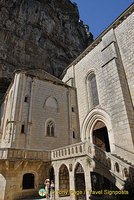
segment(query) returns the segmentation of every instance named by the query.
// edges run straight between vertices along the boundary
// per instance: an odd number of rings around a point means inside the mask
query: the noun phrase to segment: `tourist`
[[[50,184],[50,180],[48,179],[46,179],[44,185],[45,183],[46,196],[46,200],[49,200],[49,192]]]
[[[50,189],[50,200],[54,200],[54,196],[55,190],[54,182],[55,181],[51,180]]]

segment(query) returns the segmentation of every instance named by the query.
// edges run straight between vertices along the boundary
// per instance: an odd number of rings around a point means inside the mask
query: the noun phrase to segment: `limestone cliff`
[[[2,93],[3,87],[10,82],[10,78],[12,78],[12,72],[16,69],[43,69],[56,76],[58,76],[67,65],[79,55],[87,46],[92,40],[92,35],[90,35],[88,31],[88,27],[83,25],[82,22],[79,22],[79,13],[76,5],[72,4],[69,0],[0,0],[0,85],[0,89]]]

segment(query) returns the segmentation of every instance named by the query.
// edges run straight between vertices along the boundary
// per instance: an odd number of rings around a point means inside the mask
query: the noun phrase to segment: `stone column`
[[[55,200],[59,200],[59,194],[58,196],[59,186],[59,169],[57,165],[56,166],[52,166],[54,167],[55,177]]]
[[[70,170],[72,171],[69,171],[69,175],[70,185],[70,198],[71,200],[75,200],[75,182],[74,171],[72,170],[72,166],[71,165],[73,164],[70,164]]]
[[[86,199],[89,200],[90,192],[92,190],[91,183],[91,179],[90,170],[88,166],[87,169],[85,172],[85,179],[86,193]]]

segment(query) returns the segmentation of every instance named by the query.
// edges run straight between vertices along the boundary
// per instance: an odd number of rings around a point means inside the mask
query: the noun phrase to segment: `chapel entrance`
[[[76,199],[79,200],[86,200],[86,196],[85,183],[85,178],[84,171],[81,165],[81,164],[78,163],[75,170],[75,185]],[[80,195],[80,191],[82,191],[81,193]]]
[[[110,149],[109,140],[107,128],[103,122],[99,121],[95,124],[93,131],[93,144],[94,144],[103,150],[107,152],[110,152]]]

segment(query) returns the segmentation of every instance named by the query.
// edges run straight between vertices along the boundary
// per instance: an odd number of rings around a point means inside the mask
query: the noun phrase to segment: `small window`
[[[24,102],[28,102],[28,98],[29,97],[25,96]]]
[[[51,121],[50,120],[47,124],[47,136],[54,136],[54,123]]]
[[[25,125],[24,127],[24,123],[21,127],[21,133],[24,133]]]
[[[34,174],[28,173],[26,174],[24,174],[23,177],[23,189],[34,189]]]
[[[73,130],[73,136],[74,140],[76,137],[75,136],[75,132]]]
[[[72,112],[74,112],[74,107],[72,107]]]

